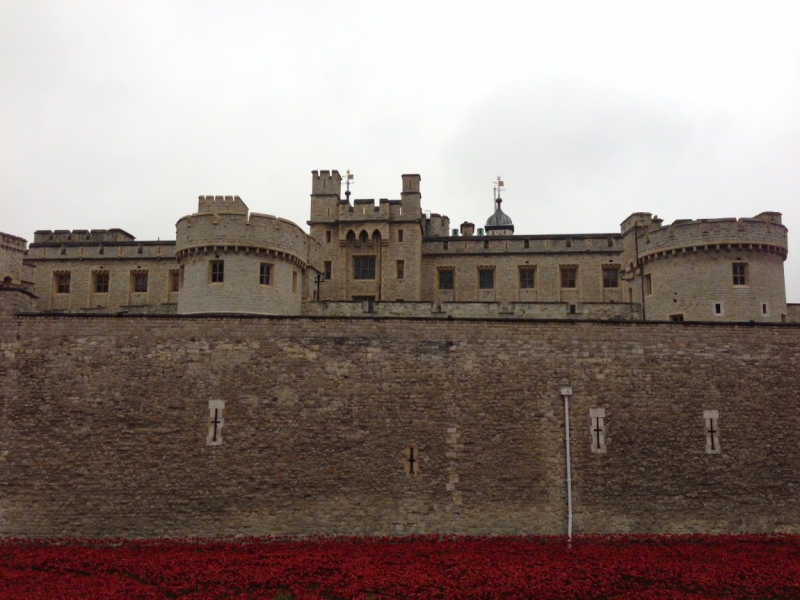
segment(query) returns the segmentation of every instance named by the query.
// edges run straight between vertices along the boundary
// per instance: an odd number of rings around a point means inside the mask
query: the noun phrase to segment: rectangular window
[[[177,293],[180,289],[180,270],[171,270],[169,273],[169,289],[171,293]]]
[[[722,303],[715,303],[714,306],[714,314],[717,315],[721,315],[723,314]]]
[[[292,274],[293,275],[292,280],[292,291],[293,293],[297,293],[298,285],[298,273],[294,270]]]
[[[529,239],[525,239],[524,242],[524,248],[528,249],[530,246],[530,241]]]
[[[746,286],[746,263],[733,263],[732,267],[733,273],[733,285],[738,286]]]
[[[561,267],[561,288],[576,288],[577,274],[577,267]]]
[[[330,280],[332,277],[332,262],[330,261],[325,261],[324,264],[324,274],[325,280]]]
[[[454,271],[449,269],[447,270],[439,270],[439,290],[452,290],[454,282]]]
[[[719,430],[718,426],[719,414],[719,410],[704,410],[703,414],[706,442],[706,453],[711,454],[717,454],[721,453],[721,450],[719,442]]]
[[[766,303],[761,303],[761,313],[763,316],[767,316],[768,314],[768,304]]]
[[[520,289],[533,289],[535,286],[535,269],[531,268],[521,268],[519,274],[520,272]]]
[[[650,273],[644,275],[644,280],[645,296],[651,296],[653,293],[652,278]]]
[[[590,409],[591,435],[592,444],[591,447],[592,452],[597,453],[605,453],[606,451],[605,408],[594,408]]]
[[[360,280],[373,279],[375,278],[375,257],[354,257],[354,279]]]
[[[448,249],[448,241],[446,240],[444,241],[443,242],[443,249],[446,250]]]
[[[615,266],[603,266],[603,288],[618,288],[619,284],[619,268]]]
[[[398,243],[403,243],[404,239],[404,230],[400,229],[397,232],[397,239]]]
[[[396,262],[396,275],[398,280],[403,280],[404,278],[404,260],[399,260],[397,261]]]
[[[105,272],[93,272],[94,280],[94,293],[108,293],[109,287],[109,273]]]
[[[668,319],[673,322],[683,322],[684,320],[684,315],[682,314],[672,314],[668,316]]]
[[[479,269],[479,289],[494,289],[494,269]]]
[[[331,243],[332,237],[332,232],[329,230],[325,231],[326,243]]]
[[[146,293],[148,286],[148,276],[147,272],[133,273],[133,283],[134,293]]]
[[[211,283],[224,283],[224,261],[211,261],[210,264],[211,267],[210,278]]]
[[[61,294],[70,294],[71,275],[70,271],[65,273],[59,273],[55,275],[56,285],[56,293]]]
[[[272,265],[264,263],[261,263],[260,267],[260,271],[259,280],[260,285],[264,285],[268,286],[271,285],[271,277]]]

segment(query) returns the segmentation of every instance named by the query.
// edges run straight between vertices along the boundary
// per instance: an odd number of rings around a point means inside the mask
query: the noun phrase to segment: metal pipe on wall
[[[571,464],[570,435],[569,412],[569,398],[572,394],[572,387],[566,386],[559,389],[564,401],[565,421],[565,437],[566,459],[567,505],[568,503],[568,543],[571,544],[573,524]]]

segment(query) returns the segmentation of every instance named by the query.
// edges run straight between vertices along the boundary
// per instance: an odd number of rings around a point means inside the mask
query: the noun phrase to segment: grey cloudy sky
[[[800,299],[800,157],[800,2],[500,2],[316,2],[22,1],[0,0],[0,230],[31,239],[34,229],[122,228],[142,239],[174,239],[174,222],[196,209],[199,194],[239,194],[253,211],[280,215],[306,227],[311,169],[351,169],[355,174],[354,198],[399,198],[401,173],[422,174],[423,208],[482,225],[491,212],[492,181],[501,174],[506,183],[504,208],[520,233],[614,232],[631,211],[649,211],[665,219],[753,216],[766,209],[782,212],[790,233],[790,255],[785,264],[789,302]]]

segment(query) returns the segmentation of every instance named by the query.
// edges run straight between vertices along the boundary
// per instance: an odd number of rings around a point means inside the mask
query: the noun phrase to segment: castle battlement
[[[341,194],[341,182],[342,178],[337,170],[329,171],[327,170],[317,171],[312,171],[312,195],[333,195],[338,198]]]
[[[41,244],[62,244],[67,243],[71,244],[90,243],[121,242],[133,242],[136,238],[124,230],[117,228],[112,229],[74,230],[37,230],[34,234],[34,241],[32,245]]]
[[[781,224],[780,213],[764,213],[754,218],[731,218],[688,220],[677,220],[669,225],[641,232],[639,242],[639,255],[646,260],[659,255],[664,256],[680,252],[715,249],[750,249],[763,250],[779,254],[785,259],[788,253],[787,228]]]
[[[204,196],[199,196],[198,209],[198,213],[235,213],[248,214],[248,208],[244,203],[239,196],[215,196],[208,195]]]

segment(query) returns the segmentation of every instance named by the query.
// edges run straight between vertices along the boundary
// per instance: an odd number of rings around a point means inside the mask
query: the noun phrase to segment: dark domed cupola
[[[486,222],[485,228],[487,235],[513,235],[514,231],[514,226],[510,217],[503,212],[501,208],[502,199],[499,195],[503,185],[502,180],[498,177],[497,185],[495,188],[495,212]]]

